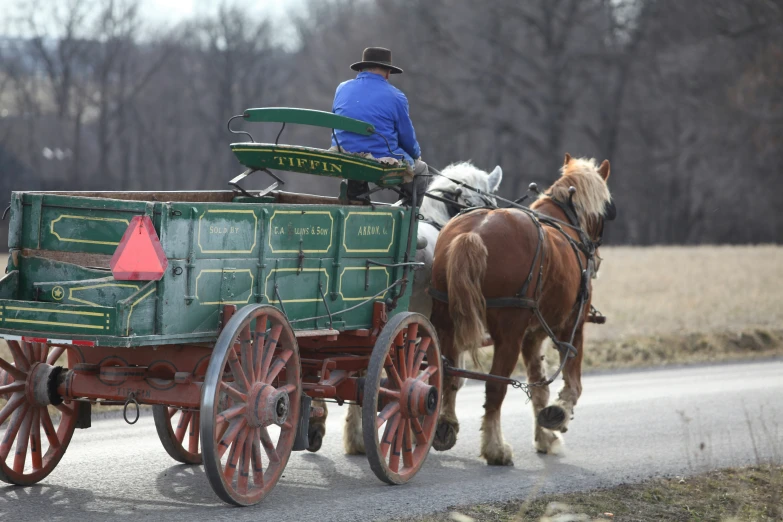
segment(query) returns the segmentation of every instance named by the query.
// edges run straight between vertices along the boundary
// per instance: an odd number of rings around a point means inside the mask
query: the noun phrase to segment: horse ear
[[[607,181],[610,174],[610,164],[608,160],[604,160],[601,164],[598,170],[600,176],[604,179],[602,180]]]
[[[563,165],[566,166],[570,162],[572,158],[570,154],[566,152],[565,154],[564,163]]]
[[[493,193],[497,191],[502,180],[502,169],[498,164],[488,176],[488,180],[489,192]]]

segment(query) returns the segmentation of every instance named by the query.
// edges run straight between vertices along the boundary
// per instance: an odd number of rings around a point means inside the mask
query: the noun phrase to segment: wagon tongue
[[[110,266],[115,280],[140,280],[145,281],[160,280],[169,264],[151,220],[148,216],[134,216],[131,221],[111,259]]]

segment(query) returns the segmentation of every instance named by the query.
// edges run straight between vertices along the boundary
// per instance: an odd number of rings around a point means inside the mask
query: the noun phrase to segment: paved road
[[[597,375],[584,378],[584,395],[567,438],[566,454],[561,457],[538,456],[531,446],[531,417],[523,395],[510,389],[503,419],[506,437],[515,448],[515,468],[488,467],[477,457],[480,419],[483,409],[483,386],[468,386],[459,393],[458,411],[462,425],[459,442],[449,453],[433,453],[412,483],[397,488],[377,481],[364,458],[343,456],[340,435],[345,408],[334,408],[329,419],[328,436],[320,453],[294,453],[283,478],[267,500],[253,508],[229,508],[220,503],[210,489],[202,468],[175,465],[159,444],[151,416],[143,417],[136,426],[128,426],[120,419],[97,420],[89,430],[78,431],[59,467],[40,485],[32,488],[0,487],[0,520],[100,520],[126,518],[158,520],[226,520],[325,521],[372,520],[426,513],[461,504],[524,497],[531,494],[608,486],[655,476],[685,474],[712,468],[751,464],[762,458],[783,457],[783,361]]]

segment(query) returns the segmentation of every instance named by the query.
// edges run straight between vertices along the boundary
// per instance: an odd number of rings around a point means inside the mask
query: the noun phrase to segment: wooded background
[[[329,110],[336,85],[355,75],[349,68],[366,46],[388,46],[405,73],[391,80],[406,93],[425,161],[441,168],[451,162],[469,159],[487,171],[499,163],[505,171],[501,194],[518,198],[532,180],[545,187],[555,179],[565,152],[612,161],[610,185],[620,214],[607,230],[608,241],[618,245],[783,242],[783,177],[783,0],[320,0],[298,3],[288,26],[228,3],[213,14],[170,25],[150,23],[140,15],[140,0],[68,0],[49,2],[26,0],[2,16],[10,35],[0,41],[0,212],[14,190],[131,190],[226,189],[226,181],[242,170],[226,145],[239,139],[226,131],[227,119],[249,107],[290,106]],[[336,195],[336,183],[305,175],[285,174],[286,189]],[[328,147],[330,131],[288,127],[280,142]],[[279,129],[274,124],[248,128],[257,141],[273,141]],[[4,245],[7,223],[0,223],[0,240]]]

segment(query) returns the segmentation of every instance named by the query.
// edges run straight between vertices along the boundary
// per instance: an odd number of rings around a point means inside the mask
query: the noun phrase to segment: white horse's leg
[[[365,450],[364,445],[362,429],[362,411],[361,406],[354,404],[349,404],[346,419],[346,423],[344,427],[343,438],[344,451],[348,455],[356,455],[365,454]]]

